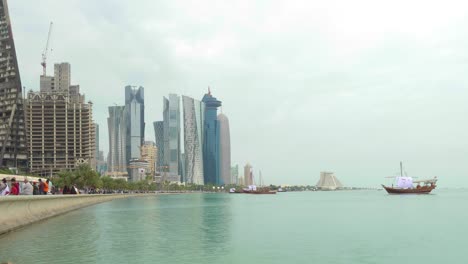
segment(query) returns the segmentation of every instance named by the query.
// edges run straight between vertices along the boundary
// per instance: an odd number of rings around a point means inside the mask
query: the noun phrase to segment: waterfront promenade
[[[142,196],[153,196],[156,194],[152,193],[153,194],[110,194],[78,195],[48,195],[26,196],[6,196],[0,198],[0,235],[4,234],[27,225],[55,216],[88,206],[117,199]]]

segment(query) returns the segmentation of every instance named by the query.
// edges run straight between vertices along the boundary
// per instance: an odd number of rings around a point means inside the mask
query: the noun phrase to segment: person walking
[[[68,185],[65,185],[63,189],[62,194],[67,195],[65,194],[70,194],[70,187],[69,189]]]
[[[44,183],[44,187],[43,194],[45,195],[49,194],[49,189],[48,178]]]
[[[15,178],[12,178],[11,181],[12,188],[11,189],[10,195],[19,195],[19,183],[17,183]]]
[[[48,190],[47,194],[52,194],[56,193],[54,191],[54,187],[51,181],[49,180],[51,179],[47,179],[46,181],[48,188]]]
[[[74,184],[73,184],[71,188],[70,189],[70,194],[75,194],[73,195],[79,194],[79,192]]]
[[[44,183],[44,195],[50,194],[49,193],[49,179],[47,179]]]
[[[44,193],[44,183],[40,178],[39,180],[39,195],[43,195]]]
[[[34,191],[33,187],[30,183],[26,177],[25,176],[23,187],[21,193],[21,195],[33,195],[33,191]]]
[[[39,188],[36,182],[33,182],[33,195],[39,195]]]
[[[0,196],[4,196],[9,195],[10,191],[10,189],[7,183],[7,182],[6,178],[3,178],[0,184]]]
[[[3,178],[1,182],[0,183],[0,193],[2,193],[4,189],[5,189],[7,185],[6,182],[6,178]]]

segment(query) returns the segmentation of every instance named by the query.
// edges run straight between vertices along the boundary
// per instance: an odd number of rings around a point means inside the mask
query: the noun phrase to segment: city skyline
[[[115,1],[112,12],[105,10],[106,4],[92,1],[45,1],[41,4],[21,0],[9,2],[22,85],[29,91],[39,89],[37,77],[41,72],[40,60],[50,21],[55,21],[49,64],[66,61],[73,65],[73,80],[82,84],[82,90],[94,104],[95,122],[105,126],[108,106],[124,101],[120,89],[128,83],[138,83],[146,88],[146,96],[153,102],[147,105],[147,123],[162,119],[160,99],[164,94],[175,93],[198,98],[209,85],[225,105],[223,111],[230,117],[233,163],[244,164],[249,161],[263,172],[266,181],[274,183],[315,183],[317,173],[326,170],[335,171],[345,183],[362,186],[377,186],[385,176],[394,174],[400,159],[406,163],[408,174],[420,177],[445,176],[446,186],[468,185],[467,170],[464,166],[468,144],[461,140],[468,130],[463,121],[468,111],[463,98],[468,97],[468,81],[462,73],[467,71],[462,59],[467,55],[465,35],[460,33],[468,9],[458,5],[439,6],[433,2],[425,3],[425,13],[415,20],[412,14],[419,10],[416,3],[407,6],[400,2],[379,6],[367,0],[353,4],[344,2],[336,6],[329,3],[312,4],[300,1],[285,8],[276,0],[267,5],[240,3],[234,6],[224,3],[216,6],[169,3],[165,6],[160,3],[147,2],[143,5],[129,5],[124,1]],[[146,139],[154,139],[154,131],[146,127]],[[101,133],[102,149],[107,153],[105,133]],[[268,147],[279,139],[288,143],[275,145],[275,152]],[[375,13],[362,12],[361,6],[369,6]],[[286,154],[295,164],[283,162]],[[295,17],[281,16],[285,13],[296,13]],[[253,18],[261,18],[262,23],[254,23]],[[131,32],[123,39],[122,32]],[[69,35],[70,27],[77,31]]]

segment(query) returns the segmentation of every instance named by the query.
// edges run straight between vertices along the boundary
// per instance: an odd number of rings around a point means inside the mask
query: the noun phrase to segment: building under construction
[[[42,87],[40,92],[29,92],[27,96],[26,105],[26,115],[27,141],[29,153],[29,166],[32,173],[36,173],[42,175],[50,175],[62,170],[70,170],[81,164],[88,164],[95,169],[95,143],[96,137],[93,119],[91,102],[85,103],[85,96],[80,94],[78,85],[72,86],[68,80],[59,87],[50,88]],[[69,64],[63,64],[56,65],[56,69],[62,65],[69,65],[65,68],[70,69]],[[69,79],[70,73],[68,71],[67,75]]]
[[[7,2],[6,0],[1,0],[0,3],[0,167],[26,167],[27,155],[25,137],[24,112],[23,104],[22,89],[15,47]]]

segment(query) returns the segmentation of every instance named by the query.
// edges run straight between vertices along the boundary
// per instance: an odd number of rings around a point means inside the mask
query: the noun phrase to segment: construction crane
[[[49,45],[52,31],[53,23],[54,22],[50,22],[50,23],[47,40],[45,48],[42,54],[42,60],[41,64],[43,68],[43,76],[46,76],[46,68],[47,62],[46,64],[47,58],[47,57],[49,49]]]

